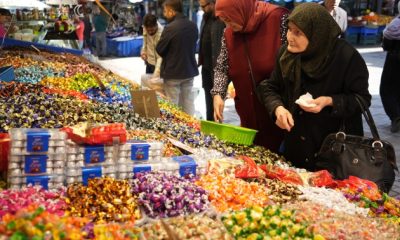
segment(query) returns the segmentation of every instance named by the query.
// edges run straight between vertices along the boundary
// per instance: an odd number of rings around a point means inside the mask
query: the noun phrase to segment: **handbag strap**
[[[376,126],[373,118],[369,110],[369,108],[362,97],[360,95],[356,94],[355,93],[355,98],[361,109],[363,115],[371,131],[371,133],[374,139],[379,140],[380,140],[380,137]]]
[[[245,53],[247,60],[250,73],[250,76],[252,80],[253,86],[253,90],[257,96],[257,94],[256,92],[257,86],[253,73],[252,66],[250,59],[249,52],[248,48],[247,39],[245,35],[243,35],[243,37]]]

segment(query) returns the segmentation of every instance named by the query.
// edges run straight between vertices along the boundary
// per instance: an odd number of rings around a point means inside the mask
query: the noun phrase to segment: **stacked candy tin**
[[[46,189],[51,189],[60,187],[64,185],[64,170],[66,154],[66,134],[56,129],[16,129],[18,128],[9,130],[11,140],[8,170],[8,181],[10,184],[10,188],[18,189],[29,184],[36,185],[40,185]]]

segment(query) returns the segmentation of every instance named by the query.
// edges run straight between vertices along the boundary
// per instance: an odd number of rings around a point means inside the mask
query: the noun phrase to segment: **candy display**
[[[0,191],[0,218],[6,214],[15,214],[19,209],[27,207],[33,205],[41,206],[45,208],[49,213],[55,214],[61,216],[63,215],[67,205],[64,199],[64,191],[66,190],[50,191],[46,190],[39,186],[32,186],[16,190],[12,189]]]
[[[269,206],[265,208],[254,206],[253,207],[227,214],[222,219],[223,223],[231,234],[237,239],[264,239],[264,237],[268,236],[273,239],[324,239],[317,235],[313,236],[312,232],[308,228],[307,222],[296,219],[293,211],[281,209],[280,207],[274,206]]]
[[[348,214],[343,212],[339,212],[312,202],[306,202],[297,202],[284,205],[284,208],[290,210],[294,210],[296,219],[302,222],[308,222],[309,226],[313,233],[321,235],[326,239],[399,239],[400,233],[397,225],[391,223],[387,223],[381,219],[365,217],[358,215]]]
[[[14,215],[7,214],[2,217],[2,221],[0,221],[0,236],[8,237],[6,239],[50,239],[64,239],[68,237],[68,239],[85,239],[89,234],[84,230],[83,226],[89,222],[88,219],[80,218],[64,218],[46,211],[45,209],[36,205],[30,205],[25,208],[19,209]]]
[[[134,180],[132,186],[133,193],[139,195],[139,202],[148,217],[156,218],[174,217],[180,215],[184,215],[192,213],[199,213],[208,210],[210,206],[205,190],[196,186],[191,179],[183,179],[171,174],[154,172],[148,172],[144,173],[135,173]]]
[[[207,191],[209,199],[214,207],[220,212],[223,212],[231,210],[237,210],[256,205],[264,206],[270,203],[267,193],[267,189],[263,186],[259,184],[255,183],[249,183],[241,179],[238,179],[231,175],[225,175],[209,173],[207,175],[201,176],[199,180],[195,182],[199,186],[203,188]]]
[[[227,232],[225,228],[222,223],[207,216],[201,215],[191,215],[187,216],[184,216],[172,218],[164,221],[164,222],[169,228],[178,239],[199,239],[222,240],[228,240],[233,239]],[[169,239],[168,235],[163,224],[159,221],[154,221],[156,222],[143,226],[143,235],[145,239],[160,240]]]
[[[10,188],[19,188],[30,184],[35,185],[40,185],[46,189],[55,189],[64,186],[64,162],[66,151],[65,138],[66,140],[66,134],[58,130],[46,129],[12,129],[8,132],[10,133],[11,143],[8,168],[8,180],[10,184]]]
[[[313,173],[292,167],[283,157],[260,146],[246,146],[226,142],[200,131],[200,121],[158,95],[161,118],[142,118],[135,111],[135,106],[131,101],[130,91],[140,89],[139,85],[121,77],[79,56],[13,47],[0,51],[0,61],[15,68],[16,82],[0,82],[0,132],[5,136],[0,140],[11,144],[5,153],[0,147],[0,158],[7,156],[7,174],[0,174],[0,178],[8,181],[0,187],[9,189],[0,191],[0,239],[229,239],[400,239],[400,201],[382,193],[367,181],[353,177],[340,181],[333,179],[326,170]]]
[[[299,189],[297,185],[292,184],[288,183],[285,183],[275,179],[273,180],[266,178],[258,178],[254,179],[249,179],[246,181],[254,181],[266,186],[267,190],[267,194],[272,202],[279,204],[296,201],[296,200],[300,198],[298,197],[303,194],[301,190]]]
[[[136,202],[136,197],[132,195],[130,186],[128,182],[124,180],[116,180],[106,177],[104,178],[96,178],[88,180],[88,187],[81,184],[74,184],[69,186],[66,192],[67,196],[66,200],[67,204],[67,214],[71,216],[84,217],[90,218],[93,221],[103,223],[107,221],[115,221],[119,222],[130,221],[134,221],[141,218],[140,212]]]
[[[355,204],[349,203],[345,197],[339,192],[331,189],[311,187],[306,187],[300,186],[299,189],[304,194],[299,197],[302,199],[306,199],[310,201],[327,207],[334,210],[344,212],[350,214],[357,214],[365,216],[368,214],[368,209],[364,209],[356,206]]]

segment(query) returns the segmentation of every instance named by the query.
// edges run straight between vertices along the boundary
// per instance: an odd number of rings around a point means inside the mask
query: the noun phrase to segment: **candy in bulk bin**
[[[201,176],[196,182],[196,185],[203,188],[207,191],[208,197],[210,201],[217,211],[222,212],[233,210],[237,210],[252,206],[258,205],[262,206],[267,205],[270,203],[266,187],[256,183],[249,183],[241,179],[235,178],[234,175],[223,174],[209,171],[206,175]]]
[[[58,189],[57,191],[53,190],[47,190],[39,186],[32,186],[28,187],[25,187],[17,190],[13,189],[9,189],[0,191],[0,218],[7,214],[13,215],[20,209],[34,205],[41,206],[45,208],[49,213],[55,214],[60,216],[64,215],[67,205],[64,198],[65,192],[65,188]]]
[[[46,189],[50,189],[62,187],[64,184],[64,165],[66,149],[65,143],[66,135],[65,133],[58,130],[48,129],[12,129],[9,131],[11,140],[8,170],[8,181],[13,189],[31,184],[36,185],[40,185]]]
[[[226,230],[224,226],[220,221],[213,219],[208,216],[201,214],[197,214],[195,215],[181,216],[173,218],[167,219],[164,221],[174,233],[178,239],[198,239],[221,240],[229,240],[233,239],[230,235]],[[145,239],[159,240],[168,239],[169,237],[162,224],[161,221],[157,221],[147,224],[142,227],[143,231],[143,235]]]
[[[315,235],[319,235],[327,239],[382,239],[389,240],[400,239],[400,232],[397,224],[389,223],[382,219],[366,217],[359,215],[348,214],[344,212],[339,212],[316,203],[308,201],[300,201],[302,202],[288,203],[282,206],[283,209],[294,211],[295,220],[296,219],[301,222],[308,222],[310,229]]]
[[[127,180],[117,180],[107,177],[103,178],[93,178],[88,181],[88,186],[77,184],[70,185],[67,190],[67,212],[68,216],[86,217],[97,223],[103,223],[111,221],[122,222],[139,220],[141,216],[137,203],[137,197],[131,193],[131,188]]]
[[[293,184],[287,183],[285,183],[279,180],[275,179],[272,180],[267,178],[256,178],[254,179],[246,179],[246,181],[255,182],[256,182],[262,185],[266,186],[267,191],[267,195],[268,195],[271,201],[277,204],[280,204],[288,202],[292,202],[298,200],[299,198],[303,193],[300,191],[298,186]]]
[[[34,204],[18,210],[17,214],[7,214],[2,217],[2,221],[0,221],[0,236],[4,237],[4,239],[86,239],[89,235],[84,226],[89,223],[89,220],[84,218],[63,217],[53,214],[37,204]]]
[[[192,213],[199,213],[208,210],[210,206],[205,190],[196,186],[191,178],[182,178],[172,174],[157,172],[147,172],[143,173],[135,173],[134,180],[132,186],[133,194],[137,194],[139,197],[139,203],[148,217],[153,218],[158,218],[173,217],[181,215],[186,215]]]
[[[300,197],[300,199],[305,199],[312,202],[325,206],[331,209],[349,214],[356,214],[364,216],[367,216],[369,209],[361,208],[352,203],[349,202],[340,191],[332,190],[334,189],[319,188],[313,187],[299,186],[300,191],[304,193]]]
[[[225,226],[235,239],[264,239],[268,236],[272,239],[322,239],[326,239],[321,236],[313,236],[313,234],[308,227],[307,222],[303,222],[296,219],[293,211],[283,209],[277,206],[268,206],[264,208],[257,206],[252,206],[252,207],[242,210],[230,213],[222,217],[222,220]]]

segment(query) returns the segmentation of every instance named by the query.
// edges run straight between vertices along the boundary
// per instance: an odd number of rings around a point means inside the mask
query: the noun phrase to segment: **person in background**
[[[107,54],[106,32],[106,30],[108,25],[106,17],[102,14],[101,13],[101,9],[100,11],[99,7],[95,7],[94,10],[94,17],[93,21],[94,25],[94,30],[96,34],[96,53],[99,58],[105,57]]]
[[[322,4],[331,15],[339,26],[341,30],[341,36],[339,37],[343,38],[345,37],[345,33],[347,28],[347,21],[348,23],[347,17],[347,13],[343,8],[339,7],[341,0],[324,0],[324,2]]]
[[[91,38],[91,33],[93,29],[92,24],[92,22],[90,16],[90,9],[86,9],[85,11],[83,20],[84,24],[84,47],[90,49],[90,50],[92,49]]]
[[[344,124],[346,134],[363,136],[363,130],[361,114],[361,109],[356,99],[356,94],[364,100],[365,104],[370,105],[371,96],[368,90],[368,83],[369,73],[365,62],[357,50],[345,40],[338,38],[341,32],[340,28],[324,7],[316,3],[303,3],[296,7],[289,17],[289,29],[287,33],[288,44],[282,47],[277,57],[275,68],[270,79],[264,81],[259,85],[262,90],[261,96],[270,116],[279,128],[285,130],[284,147],[284,156],[288,161],[292,162],[294,166],[312,171],[316,170],[315,159],[325,137],[329,134],[338,132]],[[302,95],[309,93],[314,97],[305,105],[298,105],[294,102]]]
[[[381,78],[380,89],[380,94],[383,106],[386,113],[391,121],[391,132],[395,133],[400,131],[400,62],[400,15],[398,15],[387,25],[383,32],[383,47],[385,51],[387,51],[386,59],[384,64]],[[397,6],[400,12],[400,1]]]
[[[14,31],[18,30],[13,28],[17,28],[11,24],[11,22],[12,16],[10,11],[6,9],[2,8],[0,8],[0,38],[7,37],[5,36],[9,33],[15,32]],[[8,25],[7,27],[5,26]]]
[[[195,57],[196,48],[196,44],[198,37],[198,30],[196,24],[185,17],[182,12],[183,8],[182,0],[166,0],[163,4],[163,14],[169,23],[164,29],[156,48],[157,53],[163,58],[160,75],[164,80],[164,90],[167,97],[175,104],[182,107],[184,112],[190,115],[194,115],[194,95],[192,92],[194,76],[199,74]]]
[[[220,51],[221,47],[221,40],[224,32],[225,24],[215,16],[215,0],[199,0],[199,4],[204,12],[201,24],[200,37],[199,61],[198,65],[203,67],[201,71],[202,77],[202,86],[204,90],[205,94],[206,110],[206,119],[210,121],[214,119],[213,115],[214,111],[213,106],[213,101],[211,93],[211,90],[213,86],[214,71],[213,70],[216,65],[216,61]]]
[[[78,47],[80,51],[83,47],[84,41],[84,31],[85,27],[84,22],[80,19],[81,18],[77,15],[74,16],[75,32],[76,33],[78,40]]]
[[[215,10],[215,15],[225,22],[226,27],[222,41],[221,51],[214,69],[214,83],[212,91],[214,107],[214,117],[215,121],[223,122],[223,118],[224,100],[226,96],[228,85],[228,79],[232,81],[236,91],[235,102],[235,106],[241,122],[241,126],[258,130],[254,143],[276,152],[277,152],[283,138],[283,131],[276,126],[268,116],[265,108],[256,96],[256,85],[264,79],[269,78],[274,67],[275,61],[275,57],[281,45],[286,40],[285,36],[287,28],[286,19],[288,15],[288,10],[284,8],[256,0],[217,0]]]
[[[143,45],[141,51],[141,58],[145,61],[146,67],[146,74],[153,74],[154,77],[160,77],[160,68],[162,59],[156,51],[156,46],[160,39],[161,35],[163,31],[163,27],[158,22],[156,16],[150,14],[144,15],[143,24]]]

